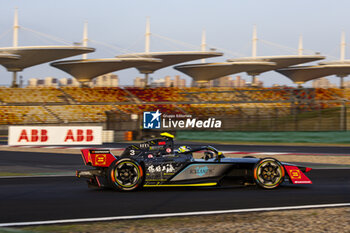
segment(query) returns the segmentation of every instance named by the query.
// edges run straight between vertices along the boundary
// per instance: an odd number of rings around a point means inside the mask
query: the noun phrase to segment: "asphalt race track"
[[[138,215],[183,212],[238,209],[289,206],[340,203],[350,203],[350,169],[314,169],[308,174],[314,185],[292,185],[286,184],[275,190],[264,190],[253,187],[211,188],[150,188],[128,193],[109,190],[98,190],[88,189],[84,181],[71,176],[61,177],[32,177],[0,178],[0,223],[36,221],[67,219]],[[27,165],[73,170],[77,167],[81,167],[81,155],[32,153],[28,152],[16,152],[0,151],[1,166]]]

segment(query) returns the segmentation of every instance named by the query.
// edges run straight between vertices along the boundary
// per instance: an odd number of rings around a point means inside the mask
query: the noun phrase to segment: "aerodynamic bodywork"
[[[174,151],[174,145],[173,136],[167,133],[163,133],[160,138],[129,146],[118,156],[113,155],[110,150],[98,149],[85,149],[81,150],[83,160],[85,164],[93,167],[93,169],[76,171],[76,176],[80,178],[86,178],[90,187],[111,187],[118,190],[129,191],[144,187],[153,187],[216,186],[243,185],[257,185],[265,189],[272,189],[278,187],[282,182],[287,181],[293,184],[310,184],[312,183],[304,173],[309,172],[311,168],[303,167],[287,163],[280,162],[273,158],[265,158],[261,159],[247,156],[242,158],[226,158],[223,153],[211,146],[203,146],[193,149],[187,146],[180,147]],[[193,153],[202,152],[204,156],[200,159],[193,159]]]

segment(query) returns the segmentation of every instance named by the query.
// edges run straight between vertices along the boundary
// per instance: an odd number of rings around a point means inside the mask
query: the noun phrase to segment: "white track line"
[[[115,220],[125,220],[140,219],[153,218],[176,217],[191,216],[206,215],[223,214],[236,213],[259,212],[270,211],[293,210],[306,209],[321,208],[344,207],[350,206],[350,203],[340,203],[336,204],[328,204],[312,205],[292,206],[280,207],[258,208],[244,209],[228,210],[206,211],[175,213],[154,214],[144,215],[119,216],[111,217],[89,218],[72,219],[54,220],[42,221],[24,222],[4,223],[0,223],[0,227],[26,226],[31,225],[39,225],[58,224],[62,224],[84,222],[112,221]]]
[[[288,156],[288,153],[282,152],[254,152],[251,154],[262,155],[283,155],[287,154]]]

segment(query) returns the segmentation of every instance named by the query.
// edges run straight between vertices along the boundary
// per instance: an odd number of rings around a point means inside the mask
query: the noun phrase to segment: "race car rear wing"
[[[111,152],[110,150],[92,149],[82,149],[81,152],[82,157],[85,165],[88,165],[96,167],[109,167],[111,163],[117,159]]]

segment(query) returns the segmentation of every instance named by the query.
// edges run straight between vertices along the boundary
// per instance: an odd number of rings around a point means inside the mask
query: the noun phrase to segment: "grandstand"
[[[71,100],[78,103],[100,103],[107,102],[105,103],[122,102],[132,102],[132,99],[131,99],[129,94],[124,90],[120,88],[116,87],[117,88],[108,88],[100,87],[90,88],[68,87],[64,87],[60,89],[70,100]]]
[[[26,103],[24,104],[35,103],[37,104],[42,103],[64,103],[65,99],[63,93],[59,90],[55,88],[0,88],[0,99],[2,103],[8,103],[6,104],[17,103]]]
[[[6,125],[23,124],[32,124],[55,123],[59,123],[57,119],[44,108],[46,107],[38,106],[1,106],[0,109],[0,124]]]
[[[84,123],[105,124],[108,120],[107,113],[111,113],[124,121],[130,120],[132,115],[138,115],[140,120],[143,111],[154,111],[158,110],[164,114],[186,114],[198,118],[204,118],[213,117],[227,121],[237,121],[249,120],[249,124],[267,119],[271,121],[283,118],[294,119],[301,114],[318,112],[318,117],[321,111],[344,107],[344,101],[350,100],[350,89],[305,89],[283,88],[243,88],[221,87],[204,88],[192,87],[181,88],[173,87],[144,88],[128,87],[122,88],[118,87],[106,88],[99,87],[93,88],[64,87],[60,88],[42,88],[0,88],[0,125],[38,124],[59,124],[72,123],[77,124]],[[226,124],[228,128],[233,127],[233,122]]]

